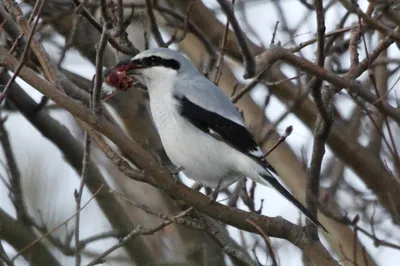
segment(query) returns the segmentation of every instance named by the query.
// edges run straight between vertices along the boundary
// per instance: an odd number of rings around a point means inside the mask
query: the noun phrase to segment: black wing
[[[205,109],[192,102],[185,96],[177,94],[173,96],[179,101],[179,110],[180,114],[200,130],[208,134],[221,141],[223,141],[232,147],[248,155],[273,172],[277,173],[266,161],[262,155],[261,151],[251,135],[245,127],[237,123],[214,112]]]

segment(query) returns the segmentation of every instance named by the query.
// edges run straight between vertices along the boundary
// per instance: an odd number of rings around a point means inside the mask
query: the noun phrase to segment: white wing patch
[[[249,154],[256,157],[262,157],[264,155],[260,148],[258,146],[257,149],[254,151],[250,151]]]
[[[117,90],[116,87],[112,86],[109,84],[105,82],[103,82],[102,87],[102,93],[106,95],[108,95],[112,94]]]

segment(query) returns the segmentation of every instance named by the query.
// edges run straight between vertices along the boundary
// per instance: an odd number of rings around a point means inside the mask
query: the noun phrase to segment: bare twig
[[[278,143],[275,143],[273,147],[263,155],[264,159],[266,157],[278,147],[281,143],[285,141],[288,136],[292,133],[293,129],[293,127],[292,126],[288,126],[285,130],[285,134],[281,136],[280,137],[277,142]]]
[[[32,34],[30,46],[34,52],[38,60],[46,78],[50,81],[54,83],[60,89],[61,87],[56,75],[55,70],[51,62],[49,61],[45,51],[42,46]],[[4,0],[5,5],[13,16],[15,17],[23,32],[25,36],[29,38],[31,32],[32,32],[28,21],[24,17],[23,13],[19,5],[13,0]],[[47,0],[42,0],[45,1]]]
[[[110,15],[107,7],[107,3],[106,0],[102,0],[98,1],[100,2],[100,7],[102,19],[104,20],[104,24],[107,24],[111,22],[112,20],[112,19]]]
[[[74,191],[74,195],[76,203],[75,229],[75,266],[80,266],[81,260],[79,241],[80,225],[80,216],[81,202],[85,180],[87,176],[87,169],[90,158],[90,153],[91,139],[89,135],[85,132],[85,137],[84,152],[82,165],[81,178],[79,189]]]
[[[25,222],[28,215],[23,199],[23,194],[21,184],[21,175],[17,163],[9,138],[8,133],[5,128],[4,125],[6,118],[1,118],[0,125],[0,141],[3,148],[4,153],[7,164],[5,167],[8,167],[10,176],[10,191],[12,196],[11,199],[15,207],[17,218],[23,222]]]
[[[117,40],[113,38],[109,38],[108,41],[111,45],[113,47],[122,53],[130,55],[135,55],[139,53],[140,51],[135,47],[133,45],[127,38],[123,41],[127,44],[125,45],[121,45]],[[74,3],[76,7],[81,7],[76,9],[77,14],[80,14],[88,20],[90,24],[92,24],[97,31],[102,32],[103,28],[102,27],[88,11],[82,6],[81,5],[82,3],[78,0],[73,0]]]
[[[216,72],[214,80],[214,84],[218,85],[218,83],[222,73],[222,65],[224,57],[225,52],[225,48],[229,31],[229,20],[227,17],[225,28],[222,39],[220,43],[220,52],[215,66],[216,70]],[[235,1],[236,0],[232,0],[232,5],[234,5]]]
[[[357,225],[355,225],[355,228],[357,228],[357,230],[373,240],[375,246],[383,246],[391,248],[398,250],[400,250],[400,245],[378,238],[374,233],[370,233],[366,230],[362,228]]]
[[[226,15],[228,20],[232,26],[233,30],[234,30],[237,42],[242,55],[243,60],[245,69],[244,77],[252,77],[255,73],[255,61],[248,44],[245,36],[234,14],[234,10],[231,4],[224,0],[217,0],[221,7],[221,8]]]
[[[20,62],[13,75],[6,85],[4,89],[0,95],[0,104],[3,102],[6,97],[11,86],[15,80],[18,75],[19,72],[25,63],[28,51],[30,49],[30,45],[36,30],[40,16],[41,13],[45,4],[46,0],[42,0],[40,4],[36,20],[35,20],[28,37],[27,43],[21,56]]]
[[[253,221],[249,219],[248,218],[247,222],[251,224],[260,231],[261,235],[262,236],[264,240],[270,256],[272,261],[272,265],[274,266],[278,266],[278,263],[273,249],[271,241],[267,234]]]
[[[0,262],[4,262],[7,266],[15,266],[14,264],[9,258],[1,242],[0,243]]]
[[[91,105],[93,115],[97,116],[101,114],[102,109],[101,100],[102,95],[101,94],[101,88],[103,80],[103,57],[104,53],[107,43],[108,38],[107,29],[107,23],[104,23],[103,28],[103,29],[100,40],[98,44],[96,55],[96,73],[93,86],[92,103],[92,107]]]
[[[364,20],[364,22],[373,28],[383,33],[397,41],[400,41],[400,34],[397,30],[393,30],[377,20],[373,18],[368,14],[364,13],[357,5],[352,2],[354,1],[344,0],[339,0],[345,8],[349,11],[353,13],[355,13]]]
[[[116,244],[112,246],[89,263],[85,266],[91,266],[99,264],[104,262],[104,258],[111,253],[117,249],[125,245],[129,239],[130,239],[139,235],[151,235],[161,230],[172,223],[171,221],[164,221],[155,227],[150,229],[145,229],[141,226],[138,226]],[[190,209],[183,211],[174,217],[179,218],[183,217],[189,213],[192,209],[190,207]]]
[[[260,72],[252,81],[240,90],[236,94],[231,97],[231,101],[234,103],[237,103],[240,99],[241,98],[252,89],[260,82],[260,77],[267,71],[269,67],[267,67],[261,71]]]
[[[184,40],[187,34],[189,29],[190,15],[192,10],[195,3],[195,0],[192,0],[191,4],[189,6],[184,19],[183,24],[183,32],[180,37],[179,36],[178,38],[176,33],[172,35],[171,39],[166,43],[167,47],[173,43],[179,43]],[[176,31],[177,33],[177,30]]]
[[[18,257],[24,252],[40,241],[45,238],[49,235],[68,223],[71,220],[87,206],[101,190],[103,187],[102,185],[92,196],[87,202],[87,203],[82,206],[81,209],[80,209],[70,217],[62,223],[51,230],[44,234],[28,245],[23,248],[24,249],[19,250],[17,254],[10,260],[13,261]]]
[[[82,19],[82,16],[80,15],[75,15],[72,22],[72,28],[66,39],[66,41],[65,45],[62,49],[59,61],[58,60],[57,67],[60,69],[67,52],[70,47],[74,44],[75,38],[77,34],[80,23]]]
[[[317,218],[318,212],[320,185],[320,177],[322,161],[325,151],[325,143],[332,125],[331,116],[328,105],[332,106],[330,103],[332,95],[327,92],[327,96],[323,99],[321,89],[323,79],[313,78],[310,82],[310,88],[316,105],[319,112],[317,119],[314,135],[314,140],[312,157],[309,171],[306,195],[306,205],[312,215]],[[317,65],[324,70],[325,54],[325,20],[322,0],[315,0],[314,5],[317,17],[318,32],[317,35]],[[318,229],[315,225],[308,221],[307,220],[308,225],[307,229],[307,233],[310,239],[314,240],[318,240]]]
[[[271,45],[275,44],[275,40],[276,34],[278,29],[279,21],[276,21],[274,29],[271,40],[270,45]]]
[[[262,62],[259,68],[262,72],[267,67],[274,63],[278,60],[282,60],[303,70],[317,77],[317,78],[325,80],[331,83],[338,89],[346,88],[349,92],[354,93],[375,106],[382,112],[390,117],[400,124],[400,112],[395,108],[386,102],[382,102],[382,105],[377,105],[376,102],[378,100],[376,96],[359,83],[352,80],[362,74],[367,68],[367,63],[365,59],[360,63],[356,69],[348,73],[343,78],[337,75],[320,68],[307,60],[296,56],[285,49],[277,46],[269,49],[260,56],[259,62]],[[375,60],[376,58],[382,51],[387,49],[394,41],[387,37],[383,41],[379,43],[375,50],[370,53],[370,60]]]
[[[135,169],[129,165],[129,163],[113,150],[107,143],[99,133],[88,125],[82,121],[81,125],[90,136],[95,140],[97,144],[106,156],[115,164],[119,171],[120,171],[128,177],[134,180],[140,181],[144,182],[147,179],[143,171]]]
[[[149,48],[148,24],[148,18],[144,15],[144,11],[141,11],[140,15],[142,23],[143,29],[144,47],[145,50],[148,50]]]
[[[167,45],[164,41],[158,27],[156,19],[154,13],[153,7],[152,0],[146,0],[146,4],[147,8],[146,8],[148,19],[149,17],[150,28],[154,38],[159,46],[162,47],[167,47]]]

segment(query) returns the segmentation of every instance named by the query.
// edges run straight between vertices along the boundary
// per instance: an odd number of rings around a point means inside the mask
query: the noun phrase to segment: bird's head
[[[113,89],[117,91],[124,91],[132,85],[135,80],[149,88],[151,88],[153,84],[157,83],[160,84],[168,82],[168,81],[173,82],[178,75],[184,75],[190,73],[198,73],[196,68],[188,59],[178,52],[167,48],[153,48],[138,54],[131,59],[122,61],[112,68],[104,72],[104,80],[106,84],[103,88],[106,93]]]

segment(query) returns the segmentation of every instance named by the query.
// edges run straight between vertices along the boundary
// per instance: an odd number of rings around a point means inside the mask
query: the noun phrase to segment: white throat
[[[147,87],[151,98],[155,96],[161,96],[172,93],[172,90],[177,77],[177,71],[170,69],[162,67],[154,67],[152,68],[143,70],[141,74],[141,78],[143,82]]]

